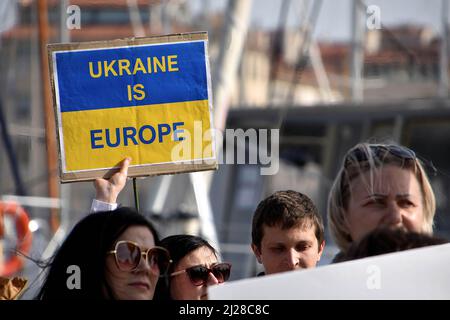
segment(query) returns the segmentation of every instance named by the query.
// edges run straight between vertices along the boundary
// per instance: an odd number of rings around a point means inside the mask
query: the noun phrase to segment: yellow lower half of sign
[[[64,172],[115,167],[122,160],[126,157],[132,157],[131,165],[141,165],[184,162],[193,160],[210,159],[215,157],[214,146],[212,139],[209,106],[207,100],[189,102],[117,108],[72,112],[65,112],[61,114],[62,135],[62,162]]]

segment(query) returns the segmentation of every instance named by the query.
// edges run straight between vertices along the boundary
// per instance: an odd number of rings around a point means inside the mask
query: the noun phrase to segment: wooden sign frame
[[[212,101],[210,71],[207,49],[208,36],[206,32],[197,32],[195,33],[178,34],[154,37],[138,38],[120,39],[108,41],[97,41],[80,43],[52,44],[47,45],[48,51],[49,67],[52,92],[58,141],[58,148],[60,179],[62,183],[69,182],[93,180],[100,177],[108,178],[114,173],[118,171],[120,161],[129,156],[133,158],[127,174],[131,177],[148,176],[167,174],[182,173],[218,169],[216,149],[212,111]],[[107,50],[112,52],[112,50],[134,48],[138,47],[150,51],[157,46],[181,45],[188,43],[197,43],[201,42],[204,43],[204,70],[205,72],[203,84],[207,87],[201,87],[203,94],[207,94],[206,99],[201,100],[203,104],[201,121],[206,128],[211,130],[210,137],[211,152],[205,157],[189,157],[176,161],[136,164],[134,157],[126,152],[120,153],[121,157],[110,157],[115,162],[108,166],[97,168],[79,168],[78,162],[74,161],[72,167],[77,167],[76,170],[69,168],[67,158],[69,153],[65,148],[65,136],[67,130],[63,119],[65,115],[70,114],[72,116],[86,112],[90,112],[93,110],[78,109],[71,113],[65,113],[61,111],[62,101],[60,86],[70,87],[70,81],[61,84],[58,74],[64,78],[66,73],[62,73],[61,68],[62,63],[58,64],[57,58],[58,54],[67,53],[76,53],[80,52],[84,53],[92,51],[92,61],[96,59],[95,55],[97,50]],[[105,151],[103,157],[101,152],[89,150],[85,147],[86,155],[82,152],[75,157],[83,162],[91,156],[99,154],[101,158],[95,158],[95,161],[103,161],[105,162],[109,160],[108,152]],[[106,149],[104,145],[97,141],[103,139],[97,129],[94,136],[91,129],[91,149],[100,147]],[[72,140],[73,149],[77,148],[76,138],[79,136],[75,130],[75,134],[71,132],[70,136]],[[121,147],[128,146],[125,141],[130,142],[126,133],[124,127],[122,142],[126,145]],[[118,109],[122,108],[122,105],[117,107],[108,107],[108,109],[102,109],[104,113],[112,112],[113,108]],[[173,100],[166,103],[161,101],[159,105],[167,106],[176,105]],[[179,103],[185,108],[187,103],[196,103],[197,99],[192,101],[183,101]],[[154,129],[146,131],[147,137],[145,143],[149,142],[148,134],[155,133]],[[171,143],[173,144],[175,133],[175,126],[172,129]],[[147,105],[135,105],[136,108],[151,107],[151,102]],[[83,124],[81,120],[71,127],[79,128]],[[185,89],[190,94],[188,85],[180,86]],[[105,61],[104,76],[108,76]],[[181,64],[179,69],[177,64],[172,70],[182,69]],[[139,152],[134,154],[142,155],[149,151]],[[76,93],[83,95],[83,91],[79,90]],[[119,135],[117,130],[116,140],[119,141]],[[85,136],[82,143],[88,143]],[[132,98],[130,90],[127,98]],[[206,120],[206,107],[209,114]],[[148,75],[149,78],[151,70],[147,69]],[[100,69],[101,63],[99,59],[98,69]],[[155,136],[153,136],[151,141],[155,141]],[[147,146],[138,146],[139,149]],[[94,74],[90,68],[91,76]],[[190,76],[189,80],[196,77]],[[183,138],[178,137],[178,139],[187,139]],[[151,62],[148,68],[151,68]],[[156,69],[154,75],[156,78]],[[191,72],[196,69],[192,68]],[[132,78],[136,75],[133,73]],[[134,93],[138,94],[139,90]],[[168,97],[172,98],[168,93]],[[129,67],[127,71],[131,70]]]

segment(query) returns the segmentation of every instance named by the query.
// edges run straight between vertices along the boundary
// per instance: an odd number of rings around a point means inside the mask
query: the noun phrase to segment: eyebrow
[[[266,244],[269,246],[284,246],[284,243],[280,242],[270,242]]]
[[[406,194],[400,194],[395,197],[398,197],[405,198],[413,196],[412,195],[408,193]]]
[[[377,193],[373,194],[370,194],[366,197],[364,199],[374,198],[378,197],[382,198],[380,197],[387,197],[387,195],[382,194],[378,194]],[[398,198],[407,198],[412,197],[412,195],[408,193],[404,194],[399,194],[394,197]]]
[[[202,264],[197,264],[191,265],[186,267],[185,269],[196,267],[201,267],[199,266],[203,267],[207,267],[207,265],[205,264],[200,263]]]
[[[368,194],[367,196],[362,199],[364,200],[374,198],[380,198],[385,197],[388,195],[380,194]]]
[[[299,244],[304,244],[308,245],[314,242],[307,240],[301,240],[297,242],[297,246]]]
[[[210,264],[206,263],[202,263],[196,264],[186,267],[187,268],[197,267],[200,266],[204,267],[209,268],[216,264],[221,263],[218,261],[216,262],[214,262]]]
[[[367,198],[372,197],[387,197],[387,195],[386,194],[376,193],[372,193],[368,195],[367,194]],[[401,198],[411,197],[411,194],[409,193],[404,193],[400,194],[397,194],[396,197],[403,197]]]
[[[309,240],[300,240],[295,242],[295,245],[302,244],[310,244],[313,242]],[[276,242],[272,243],[268,243],[269,246],[281,246],[285,247],[286,246],[285,243],[279,242]]]

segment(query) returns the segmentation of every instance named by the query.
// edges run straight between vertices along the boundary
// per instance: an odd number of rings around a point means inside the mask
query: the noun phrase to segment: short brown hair
[[[312,200],[304,194],[290,190],[285,191],[278,191],[261,201],[258,206],[254,214],[252,224],[252,243],[259,248],[263,237],[263,226],[265,225],[270,227],[278,225],[283,229],[289,229],[295,226],[300,226],[309,223],[315,227],[315,235],[318,241],[319,248],[324,239],[324,228],[322,218]]]

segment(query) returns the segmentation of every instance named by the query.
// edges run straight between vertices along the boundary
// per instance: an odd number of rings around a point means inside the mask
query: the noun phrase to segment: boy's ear
[[[251,246],[252,250],[254,253],[255,257],[256,257],[258,262],[261,264],[262,264],[261,256],[261,252],[258,247],[254,244],[252,242]]]
[[[325,240],[323,240],[323,241],[319,246],[319,257],[318,261],[320,261],[321,256],[323,252],[325,245]]]

